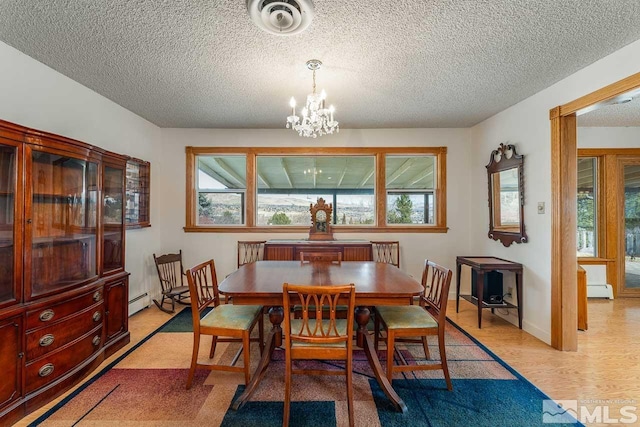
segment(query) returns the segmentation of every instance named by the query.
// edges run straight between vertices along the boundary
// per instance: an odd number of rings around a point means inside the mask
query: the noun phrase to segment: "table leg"
[[[270,362],[274,349],[282,345],[282,332],[281,325],[284,316],[283,307],[272,307],[269,311],[269,319],[272,324],[272,328],[266,339],[266,346],[264,350],[258,366],[244,392],[233,402],[232,407],[234,410],[238,410],[248,401],[262,379]]]
[[[523,279],[522,276],[522,272],[516,272],[516,288],[517,298],[518,310],[517,308],[518,314],[519,328],[522,329],[522,322],[523,316],[522,309],[523,311],[522,302],[522,283]]]
[[[391,385],[383,371],[372,341],[367,329],[367,325],[370,318],[370,310],[366,307],[360,306],[355,309],[356,322],[359,326],[357,332],[357,345],[365,350],[369,363],[373,371],[380,386],[386,395],[391,401],[395,408],[400,412],[407,413],[407,407],[403,400],[399,397]]]
[[[483,292],[485,277],[484,271],[480,269],[477,273],[477,294],[478,302],[477,300],[478,312],[478,327],[480,330],[482,320]]]

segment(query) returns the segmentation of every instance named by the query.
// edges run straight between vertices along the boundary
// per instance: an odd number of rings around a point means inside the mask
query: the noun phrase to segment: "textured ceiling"
[[[311,89],[311,74],[305,67],[306,60],[317,57],[325,64],[317,74],[318,88],[325,88],[342,128],[413,127],[469,127],[640,38],[640,2],[634,0],[383,0],[373,1],[315,0],[315,17],[308,30],[296,36],[282,37],[262,32],[248,17],[244,0],[0,0],[0,40],[162,127],[245,128],[282,128],[289,110],[288,101],[293,94],[300,102]]]
[[[596,109],[585,114],[578,116],[577,123],[579,127],[640,127],[640,94],[636,94],[630,102],[608,105],[603,105]]]

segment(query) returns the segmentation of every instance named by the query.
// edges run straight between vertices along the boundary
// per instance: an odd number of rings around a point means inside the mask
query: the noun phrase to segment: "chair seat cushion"
[[[405,306],[377,306],[376,309],[377,313],[381,316],[388,329],[395,329],[434,328],[438,326],[437,322],[423,307],[416,305],[409,305]]]
[[[240,330],[248,330],[257,314],[262,315],[262,306],[250,305],[238,305],[224,304],[214,308],[202,318],[200,322],[202,327],[209,327],[229,329]]]
[[[292,340],[292,347],[321,347],[346,348],[346,341],[335,343],[326,343],[318,344],[307,342],[296,341]],[[347,335],[348,324],[346,319],[336,319],[336,328],[339,335]],[[292,334],[298,334],[302,326],[303,320],[301,319],[290,319]],[[312,332],[315,330],[316,319],[309,319],[309,327]],[[322,320],[323,325],[322,326],[324,331],[328,333],[329,324],[329,320]],[[306,329],[302,332],[305,333]]]

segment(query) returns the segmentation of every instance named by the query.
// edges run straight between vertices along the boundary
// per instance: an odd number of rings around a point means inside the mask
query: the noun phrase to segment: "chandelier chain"
[[[313,92],[311,93],[316,94],[316,71],[314,68],[313,73],[313,88],[312,86]]]

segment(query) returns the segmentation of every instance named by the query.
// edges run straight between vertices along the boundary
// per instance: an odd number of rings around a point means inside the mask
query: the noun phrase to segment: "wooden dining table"
[[[369,307],[379,305],[410,305],[414,297],[423,293],[423,286],[413,278],[396,267],[390,264],[365,261],[354,261],[338,263],[324,262],[303,263],[299,261],[258,261],[243,266],[225,278],[219,285],[220,292],[233,300],[233,304],[269,306],[269,319],[273,326],[266,339],[266,346],[255,372],[245,390],[232,404],[233,409],[238,409],[248,401],[262,379],[270,362],[274,350],[282,345],[283,297],[283,283],[311,285],[337,285],[354,283],[356,291],[356,303],[355,318],[358,325],[356,337],[358,346],[363,348],[377,380],[386,395],[398,411],[407,412],[406,405],[393,389],[382,368],[367,327],[370,317]]]

